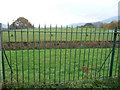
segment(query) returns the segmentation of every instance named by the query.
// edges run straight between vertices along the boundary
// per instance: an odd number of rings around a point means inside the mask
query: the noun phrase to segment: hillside
[[[115,16],[101,21],[93,22],[88,22],[88,23],[92,23],[97,27],[99,27],[101,23],[109,23],[113,21],[118,21],[118,16]],[[73,25],[75,27],[85,25],[86,23],[74,23],[72,24],[71,24],[68,26]]]

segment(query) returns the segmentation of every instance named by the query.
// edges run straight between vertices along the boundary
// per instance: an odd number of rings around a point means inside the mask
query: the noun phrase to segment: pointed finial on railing
[[[8,29],[10,29],[9,22],[7,23]]]
[[[40,23],[38,28],[40,29],[41,26]]]
[[[44,26],[44,30],[46,30],[46,23]]]
[[[2,23],[0,23],[0,30],[2,30]]]

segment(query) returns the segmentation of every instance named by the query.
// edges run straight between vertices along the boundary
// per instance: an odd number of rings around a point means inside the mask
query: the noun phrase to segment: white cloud
[[[1,0],[0,3],[1,3],[0,6],[1,10],[0,11],[0,22],[5,23],[9,22],[11,23],[16,19],[19,17],[24,17],[28,19],[31,22],[37,25],[37,24],[41,23],[42,24],[66,24],[80,22],[87,22],[100,20],[102,18],[98,18],[101,17],[105,18],[108,16],[116,15],[117,11],[117,6],[116,8],[117,2],[120,0]],[[108,13],[109,15],[106,14]],[[114,15],[113,13],[114,11]]]

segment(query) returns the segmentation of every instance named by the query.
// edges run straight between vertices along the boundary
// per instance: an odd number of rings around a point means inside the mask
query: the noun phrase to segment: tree
[[[87,23],[83,26],[85,27],[89,27],[93,28],[95,26],[91,23]]]
[[[120,19],[118,22],[118,28],[120,31]]]
[[[113,28],[118,27],[118,22],[115,22],[113,21],[109,23],[102,23],[100,24],[100,28]]]
[[[32,24],[25,18],[24,17],[20,17],[10,25],[10,29],[20,29],[33,28]]]
[[[100,26],[100,28],[105,28],[105,23],[101,23]]]

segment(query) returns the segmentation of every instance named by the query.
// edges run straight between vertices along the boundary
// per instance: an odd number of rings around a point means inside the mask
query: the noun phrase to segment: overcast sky
[[[115,16],[117,16],[118,12],[118,1],[120,0],[0,0],[0,21],[1,23],[5,23],[10,22],[11,23],[19,17],[24,17],[28,19],[32,24],[34,23],[35,25],[42,24],[62,24],[62,25],[74,23],[88,22],[92,22],[102,20]]]

